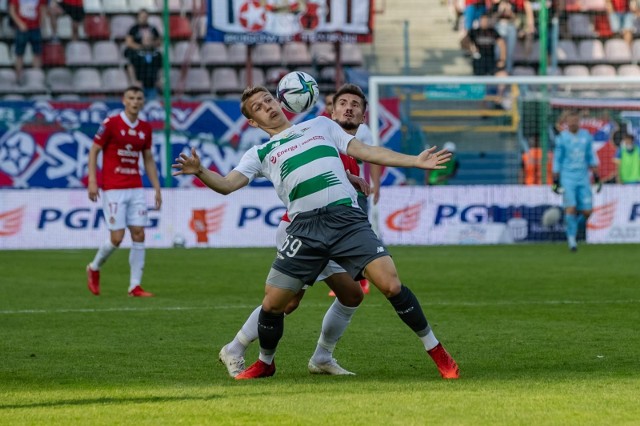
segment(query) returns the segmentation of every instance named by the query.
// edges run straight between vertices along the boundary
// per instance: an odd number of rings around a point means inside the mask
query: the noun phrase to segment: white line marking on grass
[[[247,305],[240,305],[190,306],[182,307],[178,306],[172,307],[130,307],[96,308],[48,309],[0,310],[0,315],[31,314],[86,313],[130,312],[177,311],[210,310],[243,309],[255,308],[256,305]],[[542,305],[595,305],[618,304],[639,304],[640,300],[634,299],[624,299],[622,300],[605,300],[591,301],[569,300],[525,301],[506,301],[484,302],[433,302],[425,305],[470,307],[503,306]],[[329,306],[328,304],[312,303],[303,304],[303,306],[317,308]],[[367,303],[363,306],[377,307],[386,306],[386,304]]]

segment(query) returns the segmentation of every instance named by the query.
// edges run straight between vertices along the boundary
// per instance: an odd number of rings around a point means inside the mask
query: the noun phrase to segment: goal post
[[[616,159],[622,135],[628,133],[640,140],[640,78],[636,76],[516,76],[502,77],[448,76],[371,76],[369,80],[369,123],[375,145],[382,145],[380,136],[385,112],[382,100],[397,99],[403,137],[400,152],[414,154],[429,146],[443,147],[446,142],[455,143],[459,169],[444,185],[434,185],[428,174],[404,169],[406,188],[382,187],[381,204],[372,207],[372,221],[377,233],[393,244],[439,244],[473,242],[476,235],[488,233],[493,224],[511,222],[510,236],[497,236],[492,242],[511,240],[560,240],[564,238],[562,219],[548,213],[543,224],[543,213],[551,207],[561,210],[563,200],[549,190],[555,136],[566,127],[564,116],[569,110],[580,113],[580,126],[593,134],[594,154],[599,160],[599,175],[607,184],[601,194],[594,196],[594,212],[587,226],[593,242],[640,242],[640,197],[619,182]],[[393,195],[392,206],[407,209],[390,211],[384,193]],[[520,219],[528,220],[527,230],[517,229],[524,223]],[[466,226],[485,224],[483,229]],[[416,236],[418,228],[425,237]]]

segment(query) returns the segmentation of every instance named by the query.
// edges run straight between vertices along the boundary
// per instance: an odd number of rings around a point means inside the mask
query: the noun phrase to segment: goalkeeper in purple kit
[[[567,117],[567,129],[562,131],[556,138],[553,162],[553,191],[559,194],[563,194],[563,204],[565,211],[565,220],[567,240],[571,252],[577,251],[577,244],[576,239],[579,226],[586,222],[592,211],[592,195],[589,172],[591,169],[598,193],[601,188],[600,178],[597,172],[598,160],[593,151],[593,138],[589,132],[580,128],[580,117],[578,113],[571,111]]]

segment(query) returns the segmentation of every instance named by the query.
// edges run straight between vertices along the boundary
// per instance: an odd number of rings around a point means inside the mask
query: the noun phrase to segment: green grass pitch
[[[569,425],[638,424],[640,417],[640,274],[637,245],[586,245],[573,255],[561,244],[479,247],[391,247],[402,281],[417,294],[435,332],[461,366],[461,380],[443,381],[416,337],[397,317],[388,303],[375,288],[365,299],[334,354],[342,365],[358,374],[354,377],[311,376],[305,369],[315,346],[323,315],[331,301],[322,282],[309,290],[299,310],[285,320],[285,333],[276,356],[277,372],[273,378],[244,382],[232,381],[216,358],[220,347],[232,338],[249,313],[262,299],[264,278],[275,253],[273,249],[190,249],[148,250],[143,287],[158,296],[149,300],[128,298],[128,250],[118,250],[102,269],[102,295],[96,298],[86,290],[84,269],[95,251],[0,251],[0,424],[98,424],[303,425],[546,424]],[[248,351],[248,364],[257,358],[256,344]]]

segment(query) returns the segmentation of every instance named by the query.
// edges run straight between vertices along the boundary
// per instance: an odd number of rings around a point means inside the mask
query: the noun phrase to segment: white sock
[[[336,298],[325,314],[322,324],[321,334],[315,351],[312,358],[315,362],[324,363],[331,361],[333,352],[338,341],[342,336],[352,317],[357,309],[357,307],[349,307],[342,305]]]
[[[271,365],[273,362],[275,355],[275,353],[268,355],[263,354],[262,351],[261,351],[259,355],[259,359],[263,362],[269,365]]]
[[[144,242],[132,242],[129,256],[130,272],[130,282],[129,291],[133,290],[135,287],[140,285],[142,278],[145,261],[145,246]]]
[[[247,347],[254,341],[258,339],[258,319],[260,311],[262,307],[260,304],[250,315],[245,322],[234,338],[227,346],[228,352],[240,356],[244,356]]]
[[[436,347],[439,343],[434,334],[433,331],[430,330],[428,334],[420,338],[423,343],[426,350],[428,351]]]
[[[93,260],[90,264],[90,268],[95,271],[100,270],[100,267],[105,263],[108,258],[118,247],[112,244],[109,237],[100,247]]]

